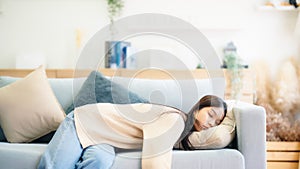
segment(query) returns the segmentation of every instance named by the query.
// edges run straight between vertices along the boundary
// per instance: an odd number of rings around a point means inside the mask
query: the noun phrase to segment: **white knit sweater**
[[[78,136],[83,148],[93,145],[103,143],[109,144],[116,147],[128,149],[135,149],[142,148],[142,169],[171,169],[172,151],[173,146],[180,136],[184,128],[185,115],[180,111],[174,108],[160,105],[140,103],[136,104],[119,104],[100,103],[96,104],[92,104],[83,106],[75,109],[74,114],[75,123]]]

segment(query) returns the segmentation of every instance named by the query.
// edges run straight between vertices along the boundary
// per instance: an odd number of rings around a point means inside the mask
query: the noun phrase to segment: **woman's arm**
[[[184,128],[184,121],[182,117],[179,113],[165,113],[161,115],[158,119],[150,123],[143,126],[143,136],[144,140],[143,142],[142,163],[142,169],[171,169],[172,155],[172,150],[173,146],[179,138]]]

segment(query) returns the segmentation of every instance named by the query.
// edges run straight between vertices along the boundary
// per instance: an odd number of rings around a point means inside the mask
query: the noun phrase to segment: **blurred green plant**
[[[198,63],[200,64],[197,64],[196,69],[202,69],[206,67],[201,63]]]
[[[114,37],[117,31],[115,27],[114,26],[115,17],[117,17],[121,12],[124,6],[124,4],[123,0],[107,0],[107,5],[108,15],[110,22],[109,28],[111,37],[110,39],[111,41],[114,40]]]
[[[114,22],[115,17],[119,15],[120,15],[121,12],[124,6],[124,2],[121,0],[107,0],[108,10],[108,15],[111,23],[113,24]]]
[[[235,100],[239,100],[241,95],[241,91],[243,86],[243,82],[242,80],[243,76],[243,72],[242,70],[243,68],[242,61],[239,56],[236,52],[226,52],[224,58],[224,65],[227,70],[229,74],[230,83],[231,91],[231,98]]]

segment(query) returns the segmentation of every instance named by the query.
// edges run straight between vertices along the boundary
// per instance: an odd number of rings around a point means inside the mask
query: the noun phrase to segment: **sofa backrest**
[[[193,105],[203,96],[207,94],[216,94],[212,87],[212,81],[209,79],[188,79],[190,80],[185,79],[181,80],[163,79],[141,79],[137,78],[115,77],[110,78],[110,80],[121,85],[127,89],[135,93],[153,103],[163,104],[175,107],[184,111],[184,112],[188,112]],[[224,94],[224,87],[223,92]]]
[[[230,83],[231,72],[226,69],[221,69],[209,70],[205,69],[185,70],[165,70],[153,68],[139,70],[125,69],[119,69],[99,68],[98,71],[100,71],[103,75],[108,76],[134,77],[142,78],[157,79],[200,79],[219,78],[223,78],[223,84],[224,82],[224,77],[227,83],[226,85],[225,96],[226,100],[231,98],[232,89]],[[245,102],[252,103],[255,101],[255,72],[250,69],[243,69],[243,81],[242,79],[243,86],[241,90],[240,96],[240,100]],[[60,78],[87,77],[92,70],[90,69],[46,69],[46,71],[48,78]],[[34,70],[32,69],[0,69],[0,76],[24,77]],[[224,93],[219,96],[224,97]],[[221,93],[220,91],[216,93]]]
[[[219,90],[215,91],[212,86],[212,82],[222,84],[222,78],[206,79],[183,79],[179,80],[165,79],[154,79],[136,78],[113,76],[104,76],[113,82],[119,84],[130,91],[135,93],[147,100],[153,103],[163,104],[175,107],[184,111],[184,112],[188,112],[193,105],[203,96],[209,94],[214,94],[224,98],[224,92],[225,88],[224,85],[220,85]],[[86,78],[76,78],[75,80],[67,79],[64,83],[64,79],[50,79],[50,83],[55,94],[62,105],[64,109],[68,107],[73,100],[73,96],[76,96],[85,79]]]
[[[180,80],[164,79],[144,79],[136,78],[120,77],[116,76],[112,77],[105,76],[110,80],[121,85],[127,89],[150,101],[150,102],[155,103],[164,104],[178,108],[186,112],[198,101],[198,99],[207,94],[216,94],[212,87],[212,79],[184,79]],[[65,110],[70,106],[74,98],[77,94],[79,90],[85,79],[86,78],[77,78],[74,80],[71,78],[48,78],[49,82],[53,90],[53,91],[62,107]],[[0,88],[14,82],[20,78],[4,76],[0,77]],[[222,91],[220,93],[224,93],[224,89],[219,89]]]

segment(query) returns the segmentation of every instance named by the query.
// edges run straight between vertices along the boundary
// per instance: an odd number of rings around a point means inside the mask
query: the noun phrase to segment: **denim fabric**
[[[111,168],[115,158],[115,152],[113,147],[109,145],[105,144],[100,144],[98,145],[92,146],[85,148],[83,153],[80,159],[77,163],[76,165],[76,169],[107,169]]]
[[[37,169],[66,169],[83,168],[87,169],[94,168],[105,169],[109,169],[113,163],[115,156],[113,147],[108,145],[102,144],[97,145],[88,147],[83,150],[81,146],[76,132],[74,120],[74,115],[72,111],[65,119],[61,124],[50,142],[46,150],[42,156]]]

